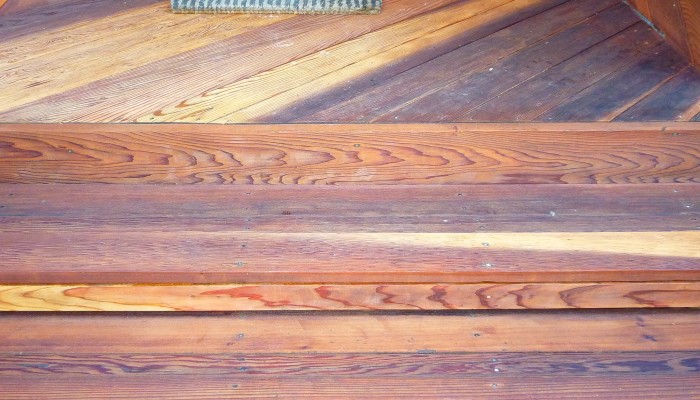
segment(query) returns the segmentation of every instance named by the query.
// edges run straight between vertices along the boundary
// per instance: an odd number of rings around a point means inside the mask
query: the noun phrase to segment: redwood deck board
[[[481,68],[474,74],[464,74],[457,80],[441,89],[412,100],[376,119],[380,122],[396,120],[441,122],[448,121],[504,121],[534,120],[521,117],[522,109],[535,110],[534,104],[544,105],[557,104],[553,100],[546,98],[548,94],[553,96],[558,93],[550,88],[536,91],[531,88],[523,91],[521,86],[554,69],[576,55],[583,56],[591,51],[600,51],[611,55],[620,50],[626,51],[625,58],[633,57],[636,51],[641,51],[660,42],[654,33],[637,20],[623,4],[616,4],[550,37],[540,37],[538,41],[528,47],[485,68]],[[508,92],[529,97],[526,103],[500,103],[497,107],[503,113],[489,114],[477,110],[504,95]],[[570,82],[582,81],[571,71],[566,71],[567,75],[571,74]],[[597,63],[591,56],[584,56],[592,66]],[[609,63],[599,69],[610,68]]]
[[[190,285],[70,285],[0,286],[0,311],[80,311],[84,312],[103,311],[273,311],[304,310],[321,311],[444,310],[477,310],[486,309],[503,310],[548,309],[685,308],[700,307],[700,282],[609,282],[590,284],[581,283],[477,284],[451,284],[308,285]]]
[[[158,399],[168,398],[181,399],[264,398],[352,398],[363,399],[371,392],[373,398],[388,399],[438,399],[472,397],[506,399],[529,397],[553,397],[565,399],[585,399],[593,397],[610,398],[643,398],[647,396],[663,399],[684,399],[697,397],[700,393],[697,374],[673,374],[654,371],[649,373],[629,374],[620,373],[566,377],[535,374],[515,376],[511,375],[475,376],[452,378],[441,376],[425,378],[399,377],[394,378],[378,377],[332,377],[316,376],[312,378],[260,377],[238,374],[226,376],[174,375],[160,376],[155,381],[152,376],[116,376],[104,375],[91,377],[71,376],[69,381],[62,373],[56,376],[26,375],[19,380],[15,377],[0,378],[6,393],[14,399],[74,399],[77,392],[84,399],[131,399],[135,398]]]
[[[386,0],[380,16],[173,15],[161,0],[7,0],[0,14],[0,262],[0,398],[89,398],[466,398],[700,398],[700,134],[696,120],[700,112],[697,73],[619,0]],[[554,116],[564,124],[461,124],[454,121],[531,121]],[[612,118],[646,123],[609,123]]]
[[[674,79],[680,71],[687,67],[683,58],[674,50],[668,44],[664,43],[645,56],[627,66],[620,69],[557,106],[537,118],[545,122],[574,120],[583,121],[613,120],[622,112],[629,111],[632,106],[656,91],[670,80]],[[666,104],[658,109],[674,110],[669,105],[667,100]],[[628,76],[628,80],[619,79],[621,75]],[[677,98],[679,93],[675,92],[671,97]],[[669,120],[674,117],[668,114]],[[691,87],[687,92],[693,92]]]
[[[127,228],[132,232],[184,230],[214,232],[220,229],[247,228],[256,232],[345,232],[370,233],[393,232],[419,233],[536,232],[662,232],[685,231],[699,228],[700,209],[696,206],[700,195],[700,186],[680,184],[618,185],[517,185],[391,186],[379,185],[314,187],[310,186],[156,185],[114,185],[84,184],[79,187],[81,196],[78,202],[73,196],[77,187],[73,185],[26,185],[0,184],[0,218],[3,230],[27,231],[116,228]]]
[[[696,336],[698,325],[697,311],[606,311],[584,312],[580,311],[499,313],[487,312],[421,315],[416,313],[384,315],[317,313],[261,314],[257,313],[180,315],[128,314],[71,315],[1,314],[0,385],[11,398],[73,398],[77,393],[86,398],[169,398],[274,397],[366,398],[368,391],[387,398],[443,398],[476,396],[494,398],[554,396],[558,398],[625,397],[693,398],[700,391],[698,375],[700,348]]]
[[[175,184],[210,183],[323,185],[372,184],[486,184],[697,183],[700,179],[700,130],[693,124],[562,124],[542,125],[488,124],[279,125],[103,124],[0,124],[0,183],[166,183]]]
[[[635,21],[623,7],[611,7],[617,2],[613,1],[566,3],[514,24],[493,34],[474,41],[392,78],[378,81],[371,87],[346,99],[338,98],[349,92],[339,88],[319,97],[319,106],[315,113],[305,109],[308,101],[298,103],[284,110],[278,111],[275,117],[279,119],[300,122],[345,121],[370,122],[381,118],[385,120],[433,122],[449,120],[450,112],[455,108],[462,109],[495,91],[505,82],[520,82],[533,68],[529,66],[522,68],[517,67],[528,61],[546,58],[542,53],[548,53],[550,58],[557,58],[559,54],[552,54],[551,47],[542,45],[555,34],[561,45],[580,49],[580,43],[571,44],[573,39],[586,43],[594,43],[579,31],[596,37],[607,32],[619,32],[618,26]],[[468,80],[472,89],[464,96],[460,93],[458,99],[441,102],[450,97],[450,88],[463,83]],[[622,19],[607,27],[603,22],[612,15]],[[433,102],[422,102],[425,97],[431,98]],[[600,16],[592,17],[602,11],[607,11]],[[583,24],[590,17],[593,23]],[[508,68],[510,73],[498,74]],[[561,36],[562,31],[569,34],[565,37]],[[416,103],[422,104],[424,108],[416,107]],[[541,51],[542,47],[548,48],[546,52]]]
[[[84,185],[79,202],[67,194],[76,186],[0,185],[1,241],[12,245],[2,249],[0,283],[16,285],[66,284],[253,283],[277,284],[300,283],[420,283],[545,282],[556,283],[696,280],[700,277],[700,236],[697,205],[700,194],[696,185],[658,184],[650,185],[526,185],[433,187],[393,186],[326,187],[298,186],[272,188],[241,186],[124,186]]]
[[[657,90],[651,93],[617,117],[614,121],[629,121],[657,119],[662,120],[679,120],[691,118],[697,122],[698,118],[696,114],[700,114],[700,72],[692,68],[687,68],[668,81]]]
[[[387,118],[400,122],[454,122],[466,117],[480,121],[536,119],[540,114],[583,93],[602,78],[612,82],[607,97],[617,95],[615,104],[633,105],[639,94],[634,91],[618,91],[614,88],[635,85],[633,74],[611,74],[635,54],[625,49],[639,47],[634,35],[615,34],[628,25],[643,26],[636,14],[614,0],[446,0],[426,2],[415,0],[387,0],[380,16],[328,16],[172,15],[165,1],[137,0],[116,3],[81,0],[48,1],[8,0],[0,16],[0,51],[5,56],[0,68],[3,84],[0,94],[0,122],[249,122],[274,123],[298,121],[323,122],[353,122]],[[507,97],[528,100],[502,103],[503,114],[471,111],[483,101],[481,93],[500,94],[508,89]],[[648,95],[661,97],[669,104],[657,113],[643,113],[643,120],[667,120],[674,105],[674,95],[654,90]],[[530,85],[535,73],[552,80],[555,76],[560,85],[538,86],[536,94]],[[608,42],[584,40],[610,36],[621,53],[614,63],[604,56],[617,52]],[[672,73],[676,66],[658,65],[642,72]],[[586,37],[566,33],[576,27],[595,30]],[[475,81],[476,87],[468,84],[473,76],[499,76],[497,80]],[[541,52],[552,39],[558,43],[544,59]],[[648,31],[647,43],[659,43],[663,39]],[[445,112],[426,112],[425,107],[437,107],[443,103]],[[559,68],[570,64],[580,59],[581,68]],[[693,116],[672,116],[672,120],[690,120]],[[593,77],[580,71],[598,71]],[[593,101],[594,95],[578,101]],[[427,98],[443,99],[439,104]]]
[[[155,354],[167,355],[192,353],[218,355],[226,354],[407,353],[423,353],[566,352],[605,352],[700,351],[700,342],[697,338],[700,321],[697,310],[632,310],[626,311],[582,310],[547,311],[426,313],[404,312],[391,314],[315,312],[209,314],[89,313],[26,314],[22,313],[0,314],[2,354],[120,354],[124,355]]]

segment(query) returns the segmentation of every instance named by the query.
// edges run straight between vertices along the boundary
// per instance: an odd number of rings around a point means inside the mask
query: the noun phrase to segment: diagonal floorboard
[[[165,0],[132,0],[124,2],[77,0],[53,0],[34,5],[31,0],[8,0],[0,14],[0,122],[178,122],[227,123],[348,122],[563,121],[587,120],[690,121],[700,112],[700,94],[695,84],[700,74],[666,47],[658,46],[663,40],[620,0],[385,0],[383,12],[377,16],[203,15],[173,15]],[[687,81],[677,95],[671,89]]]

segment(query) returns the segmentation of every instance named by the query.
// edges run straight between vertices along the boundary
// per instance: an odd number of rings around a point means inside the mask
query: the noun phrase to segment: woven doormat
[[[380,12],[382,0],[171,0],[171,8],[173,12],[180,13],[283,13],[306,14],[375,14]]]

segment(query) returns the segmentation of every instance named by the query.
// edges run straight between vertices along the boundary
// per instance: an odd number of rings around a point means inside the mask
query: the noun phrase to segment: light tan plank
[[[502,309],[631,308],[700,307],[700,282],[654,283],[614,282],[594,284],[574,284],[544,283],[520,284],[348,285],[181,285],[160,286],[140,285],[100,285],[0,286],[0,311],[231,311],[286,310],[454,310]]]
[[[232,315],[162,315],[152,316],[140,314],[48,314],[42,315],[0,314],[0,342],[5,353],[133,354],[222,353],[305,353],[322,352],[345,353],[370,352],[415,352],[422,351],[449,352],[540,351],[555,352],[578,351],[699,351],[700,345],[697,333],[700,328],[699,310],[654,312],[632,311],[620,312],[594,312],[568,311],[554,312],[476,313],[469,315],[437,315],[415,314],[383,315],[322,313],[282,314],[239,313]]]
[[[31,36],[10,42],[0,52],[5,55],[0,61],[0,71],[4,71],[3,89],[0,93],[0,110],[7,110],[102,79],[163,59],[167,58],[290,18],[284,15],[262,16],[244,15],[175,15],[170,12],[164,3],[144,8],[139,8],[86,23],[82,22],[73,26]]]

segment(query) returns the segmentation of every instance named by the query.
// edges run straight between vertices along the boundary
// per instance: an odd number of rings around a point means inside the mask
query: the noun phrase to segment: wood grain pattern
[[[668,45],[664,43],[656,48],[650,55],[646,55],[622,68],[592,85],[555,107],[540,115],[537,119],[546,122],[556,121],[577,120],[584,121],[613,120],[621,114],[637,107],[640,101],[646,100],[650,95],[658,96],[665,92],[660,88],[677,76],[679,72],[687,68],[686,63],[683,58]],[[656,110],[659,114],[654,114],[651,118],[668,111],[667,120],[686,120],[690,117],[676,112],[677,108],[670,105],[669,98],[679,99],[678,92],[663,99],[664,104]],[[627,75],[631,78],[622,86],[618,75]],[[690,86],[686,90],[692,95],[694,87]]]
[[[679,6],[680,8],[680,12],[683,18],[683,24],[687,38],[690,57],[695,66],[700,66],[700,5],[697,1],[689,0],[680,0]]]
[[[700,228],[700,209],[696,206],[700,195],[700,186],[679,184],[625,185],[547,185],[393,186],[291,186],[111,185],[85,184],[80,186],[81,201],[74,200],[75,185],[22,185],[2,184],[0,188],[0,224],[5,231],[69,231],[73,229],[128,228],[129,232],[150,231],[189,231],[212,232],[239,227],[257,232],[394,232],[417,233],[536,232],[602,232],[687,231]]]
[[[657,42],[651,37],[652,33],[640,22],[620,34],[580,53],[565,62],[561,63],[505,92],[456,118],[457,121],[526,121],[535,120],[554,105],[558,105],[627,65],[640,55],[652,53]],[[682,67],[672,62],[659,69],[670,69],[672,73]],[[591,70],[591,64],[601,65]],[[530,99],[536,99],[533,103]]]
[[[280,283],[392,283],[571,282],[696,280],[700,273],[700,228],[697,202],[699,195],[697,185],[545,185],[425,187],[401,186],[318,188],[307,186],[254,187],[238,186],[85,186],[78,202],[71,195],[74,185],[37,186],[0,185],[0,241],[13,244],[2,249],[0,282],[16,285],[58,283]]]
[[[283,310],[450,310],[500,309],[507,310],[527,309],[604,308],[643,308],[700,307],[700,283],[694,282],[654,283],[620,283],[590,284],[483,284],[461,285],[457,284],[409,285],[187,285],[163,286],[134,285],[50,286],[0,286],[0,311],[260,311]]]
[[[450,378],[440,376],[421,378],[324,377],[320,376],[309,379],[242,376],[238,374],[230,376],[171,376],[159,377],[157,384],[149,377],[102,376],[98,377],[76,377],[68,381],[62,376],[30,376],[18,382],[14,377],[0,378],[0,383],[12,399],[73,399],[77,391],[84,399],[103,399],[108,390],[109,398],[120,399],[146,398],[151,399],[174,398],[178,399],[263,398],[325,398],[364,399],[370,391],[375,399],[437,399],[478,397],[490,399],[539,398],[583,399],[592,397],[611,398],[644,398],[648,396],[663,399],[681,399],[696,398],[700,393],[695,373],[677,375],[654,372],[646,374],[615,374],[606,376],[550,377],[543,375],[505,376],[473,376]]]
[[[508,120],[509,110],[523,120],[531,120],[606,77],[613,84],[606,95],[619,101],[608,106],[633,105],[640,95],[634,91],[615,91],[614,87],[634,87],[635,80],[631,74],[613,74],[628,55],[631,61],[636,52],[662,40],[648,31],[646,39],[626,33],[624,29],[640,21],[637,15],[617,0],[386,0],[382,14],[370,17],[362,16],[171,15],[166,3],[156,0],[133,0],[118,2],[103,0],[10,0],[0,15],[0,74],[4,85],[0,95],[0,121],[7,122],[283,122],[366,122],[381,118],[393,122],[419,122],[458,121],[463,114],[510,89],[528,100],[505,105],[498,119],[483,113],[484,120]],[[533,92],[525,82],[543,73],[559,83]],[[660,63],[645,73],[671,74],[674,67]],[[558,65],[587,63],[583,68],[562,69]],[[694,14],[693,5],[685,5],[680,14]],[[594,102],[597,97],[592,95],[584,101]],[[614,63],[608,59],[621,52]]]
[[[140,65],[147,65],[162,59],[167,59],[202,47],[215,45],[233,37],[241,41],[251,36],[258,41],[284,29],[293,17],[287,15],[261,16],[243,14],[218,16],[194,15],[177,15],[167,12],[165,4],[160,3],[146,9],[140,9],[87,25],[82,25],[54,32],[44,36],[31,37],[9,43],[7,65],[15,65],[19,59],[23,61],[22,74],[13,74],[6,82],[6,90],[0,98],[8,109],[121,73]],[[109,54],[110,58],[96,57],[82,61],[79,68],[70,67],[71,63],[86,52],[86,48],[74,45],[74,37],[90,37],[89,54]],[[356,25],[355,30],[371,30],[383,24],[381,20],[370,19],[371,26],[366,23]],[[303,27],[295,26],[287,27],[303,32],[314,27],[312,23]],[[344,39],[350,39],[357,33],[336,31]],[[39,48],[47,42],[52,43],[49,47],[27,54],[27,50]],[[162,35],[163,26],[178,33],[175,35]],[[118,41],[108,33],[114,30],[122,31]],[[393,22],[406,15],[395,15],[384,22]],[[282,42],[277,42],[278,51],[288,51]],[[413,5],[405,4],[409,8],[408,15],[417,11]],[[202,74],[202,70],[189,68],[189,73]],[[288,41],[294,40],[294,35],[284,32],[291,37]],[[255,57],[255,54],[245,55],[239,57]],[[129,62],[120,62],[126,58]],[[230,53],[236,49],[229,48]]]
[[[156,315],[130,314],[126,316],[119,314],[44,314],[40,316],[17,314],[0,314],[2,352],[7,353],[100,354],[174,354],[196,352],[201,354],[312,353],[416,352],[427,349],[436,352],[473,352],[477,353],[545,351],[549,352],[588,351],[700,351],[700,341],[696,340],[700,322],[697,310],[653,312],[635,311],[613,312],[605,311],[585,312],[579,311],[552,312],[475,313],[468,315],[430,315],[422,313],[383,315],[340,313],[286,313],[282,314],[238,313],[234,315]]]
[[[97,230],[91,229],[26,231],[2,231],[1,240],[14,246],[3,250],[2,282],[10,284],[81,283],[217,283],[228,282],[251,283],[391,283],[564,282],[699,280],[700,276],[699,231],[673,232],[571,233],[262,233],[243,230],[221,230],[217,232],[148,232],[109,228]]]
[[[683,17],[680,10],[680,0],[650,0],[648,3],[651,16],[651,20],[658,29],[664,33],[665,39],[681,53],[690,59],[688,43],[688,37],[685,30]]]
[[[151,354],[147,353],[129,354],[57,354],[53,352],[44,353],[0,354],[0,379],[45,379],[63,377],[67,380],[82,377],[116,376],[149,378],[155,380],[169,376],[181,377],[196,376],[203,378],[220,376],[242,378],[286,378],[311,379],[321,377],[350,378],[371,377],[390,379],[411,378],[435,379],[439,377],[464,379],[478,377],[491,379],[495,376],[540,376],[555,379],[612,376],[658,375],[659,378],[686,375],[690,381],[697,375],[700,351],[676,351],[672,352],[654,351],[594,353],[576,352],[519,352],[471,353],[467,352],[445,353],[424,349],[424,351],[405,353],[378,353],[246,354],[228,352],[216,354]]]
[[[603,52],[616,60],[615,53],[622,53],[621,62],[635,56],[637,51],[644,51],[661,41],[650,28],[646,28],[623,4],[617,4],[552,36],[534,43],[509,57],[500,57],[489,63],[488,68],[480,68],[470,73],[463,74],[438,90],[429,91],[424,95],[397,105],[389,112],[384,111],[375,121],[405,120],[418,121],[452,121],[461,120],[473,110],[506,92],[516,93],[529,99],[526,104],[506,103],[502,105],[500,117],[513,121],[518,111],[536,104],[540,107],[544,104],[553,105],[559,92],[553,82],[552,90],[532,89],[532,93],[522,90],[521,84],[525,85],[531,80],[555,71],[577,60],[586,59],[590,66],[595,65],[598,74],[606,75],[612,65],[597,65],[600,60],[588,53]],[[570,83],[586,85],[586,80],[573,69],[567,69],[565,74],[570,74]],[[472,118],[486,121],[493,116],[485,115]],[[553,23],[555,27],[561,29],[561,23]],[[516,31],[508,35],[519,35]],[[551,94],[553,102],[546,96]]]
[[[690,183],[699,181],[700,132],[694,124],[680,125],[657,124],[641,125],[524,125],[244,125],[240,126],[170,125],[0,125],[0,183],[202,183],[338,185],[367,183],[388,184],[577,183]]]
[[[230,123],[252,121],[283,108],[303,97],[311,97],[339,84],[369,73],[390,60],[413,57],[416,53],[440,46],[445,42],[449,42],[471,30],[481,35],[484,28],[494,20],[498,21],[503,15],[516,14],[532,6],[530,2],[516,2],[505,0],[491,0],[476,2],[462,2],[437,10],[421,19],[421,25],[412,20],[407,20],[327,49],[320,54],[312,54],[297,60],[291,65],[286,64],[260,75],[256,75],[219,88],[213,92],[205,92],[193,98],[177,102],[137,119],[141,122],[192,122],[205,121]],[[459,43],[469,41],[465,37],[451,47],[459,47]],[[494,30],[505,26],[506,22],[490,29]]]
[[[686,120],[690,118],[697,122],[697,116],[700,112],[700,72],[692,67],[688,67],[665,83],[655,91],[649,94],[615,118],[615,121],[635,121],[656,119],[661,120]]]
[[[700,6],[696,0],[631,0],[629,4],[663,32],[668,41],[672,45],[682,54],[696,66],[700,66]]]

